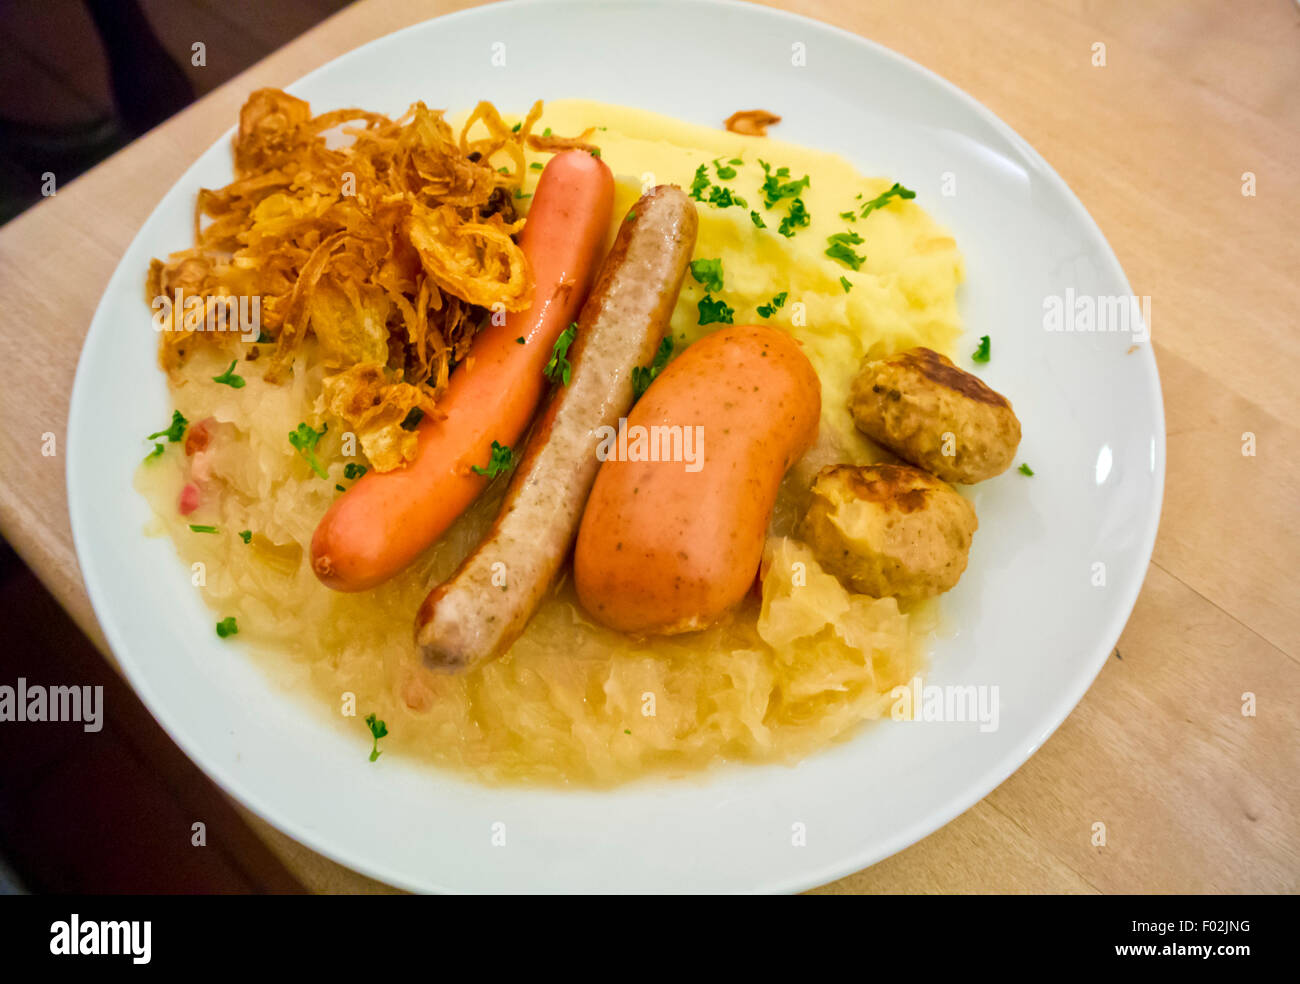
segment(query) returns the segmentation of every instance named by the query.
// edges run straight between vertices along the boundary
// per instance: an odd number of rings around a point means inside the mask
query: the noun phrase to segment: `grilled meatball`
[[[904,460],[925,469],[948,482],[971,484],[996,476],[1011,466],[1021,437],[1021,426],[1009,402],[979,379],[928,348],[918,347],[887,358],[865,362],[853,383],[848,407],[859,430]]]
[[[946,483],[921,470],[907,466],[880,464],[868,466],[834,465],[821,469],[813,485],[811,502],[800,531],[821,564],[852,590],[877,597],[895,596],[902,601],[915,601],[951,590],[965,570],[977,519],[973,506]]]

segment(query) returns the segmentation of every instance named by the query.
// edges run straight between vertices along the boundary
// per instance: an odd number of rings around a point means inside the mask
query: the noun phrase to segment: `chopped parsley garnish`
[[[808,226],[811,219],[801,198],[795,198],[791,203],[789,211],[779,224],[777,232],[788,238],[793,236],[796,228]]]
[[[723,301],[706,294],[698,303],[698,309],[699,317],[698,324],[702,326],[713,323],[733,324],[734,310]]]
[[[567,386],[570,380],[572,368],[567,356],[570,347],[576,336],[577,324],[572,322],[561,334],[555,342],[552,355],[544,369],[544,375],[553,382],[558,381]]]
[[[689,197],[701,202],[705,201],[704,193],[711,187],[711,182],[708,176],[706,164],[700,164],[696,171],[689,192]]]
[[[238,633],[237,621],[235,617],[227,617],[216,623],[216,633],[221,638],[226,638]]]
[[[218,532],[218,528],[214,525],[208,525],[190,524],[189,529],[193,532],[207,534],[215,534]]]
[[[764,169],[765,178],[760,188],[764,198],[764,204],[769,210],[780,201],[787,198],[792,199],[797,198],[803,189],[810,187],[810,179],[808,175],[794,181],[782,180],[790,177],[789,167],[781,167],[773,173],[769,164],[760,159],[759,164]]]
[[[180,412],[174,410],[171,423],[167,429],[148,435],[146,440],[155,440],[164,437],[171,442],[179,442],[184,436],[187,425],[187,420]]]
[[[990,362],[990,351],[991,343],[990,336],[985,335],[980,338],[979,346],[971,357],[973,362],[984,363]]]
[[[635,220],[636,216],[635,209],[629,211],[625,218],[624,222],[631,222]]]
[[[307,462],[318,476],[324,479],[328,477],[327,472],[316,457],[315,449],[320,439],[327,430],[327,425],[323,425],[319,433],[305,423],[300,423],[295,430],[289,434],[289,442]]]
[[[764,161],[758,160],[764,171],[765,177],[760,187],[765,207],[770,210],[783,200],[790,200],[789,212],[779,225],[778,232],[787,238],[793,236],[796,229],[807,226],[811,218],[799,194],[806,188],[810,187],[810,179],[808,174],[796,180],[789,180],[790,172],[788,167],[783,167],[773,171],[770,164]],[[759,228],[765,227],[755,212],[750,217]]]
[[[523,193],[520,189],[516,188],[514,192],[514,197],[516,200],[520,200],[532,197],[532,193]]]
[[[424,417],[424,411],[419,407],[412,407],[401,422],[399,426],[404,430],[409,431],[415,430]]]
[[[895,197],[901,200],[913,199],[917,196],[915,192],[902,186],[896,182],[890,189],[873,199],[865,203],[859,213],[860,217],[865,219],[872,211],[882,207]]]
[[[783,291],[772,298],[768,304],[759,306],[755,309],[759,315],[764,318],[770,318],[775,311],[783,307],[788,297],[788,291]]]
[[[225,372],[219,376],[213,377],[213,381],[220,384],[228,385],[235,389],[241,388],[245,386],[246,382],[244,378],[233,372],[234,368],[239,360],[234,360]]]
[[[251,530],[243,530],[238,533],[238,535],[245,544],[249,544],[253,535]]]
[[[857,218],[857,213],[851,210],[839,213],[840,218],[850,222],[855,222]]]
[[[714,259],[700,259],[691,261],[690,270],[693,278],[705,288],[706,292],[721,291],[723,286],[723,271],[721,258]]]
[[[367,466],[354,463],[349,463],[345,465],[344,474],[345,479],[350,480],[358,479],[364,475],[368,470]]]
[[[543,170],[544,166],[541,162],[533,162],[528,166],[533,170]]]
[[[634,401],[640,398],[667,364],[673,351],[673,342],[670,336],[662,339],[650,366],[646,367],[638,366],[633,368],[632,377]]]
[[[721,158],[714,159],[713,163],[717,176],[721,180],[729,180],[735,177],[737,173],[734,167],[720,164]]]
[[[524,336],[520,336],[515,339],[517,344],[526,344],[526,340]]]
[[[476,473],[492,479],[509,470],[514,465],[514,452],[510,447],[502,445],[494,440],[492,444],[490,458],[486,468],[477,465],[471,466],[471,470]]]
[[[701,164],[696,170],[689,191],[689,197],[700,202],[705,202],[718,208],[737,207],[748,208],[747,201],[727,188],[712,183],[708,174],[708,164]],[[720,176],[726,176],[722,172],[730,172],[729,176],[735,176],[735,170],[724,167],[719,170]],[[718,167],[717,160],[713,164]]]
[[[371,713],[364,719],[372,735],[372,750],[369,757],[369,761],[374,762],[382,754],[378,747],[378,740],[387,736],[388,732],[385,722],[377,719],[376,713]]]
[[[840,283],[845,293],[847,293],[852,290],[853,285],[843,274],[840,278]]]
[[[336,490],[341,492],[345,492],[347,491],[346,487],[340,484],[336,484]]]
[[[829,248],[824,251],[825,255],[842,263],[856,271],[860,269],[866,258],[852,250],[851,245],[859,244],[864,241],[861,236],[854,232],[836,234],[828,237]]]
[[[1031,477],[1035,474],[1032,468],[1027,463],[1022,463],[1017,470],[1022,474]]]
[[[716,185],[711,187],[708,203],[716,207],[721,208],[736,206],[747,209],[747,201],[738,195],[733,194],[730,189]]]
[[[510,168],[503,166],[498,168],[498,172],[502,174],[510,174]]]
[[[512,126],[511,130],[516,133],[520,131],[521,127],[521,123],[518,122]]]
[[[750,218],[756,228],[766,228],[766,224],[761,215],[756,211],[750,211]]]
[[[164,438],[173,443],[181,441],[185,434],[188,422],[184,416],[178,411],[174,409],[169,427],[165,429],[147,436],[146,440],[157,442],[159,438]],[[148,462],[162,455],[165,449],[163,443],[155,443],[153,449],[145,456],[144,461]]]

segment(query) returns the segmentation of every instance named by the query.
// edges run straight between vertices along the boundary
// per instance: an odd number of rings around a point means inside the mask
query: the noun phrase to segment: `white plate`
[[[114,652],[139,695],[172,737],[215,781],[268,821],[316,850],[385,882],[415,890],[788,891],[811,887],[874,863],[933,831],[977,802],[1031,756],[1078,703],[1116,641],[1141,587],[1156,532],[1163,485],[1165,443],[1159,383],[1150,347],[1125,334],[1061,334],[1043,329],[1043,298],[1128,296],[1132,291],[1108,243],[1068,187],[1029,145],[975,101],[925,69],[860,37],[796,16],[746,4],[576,1],[494,4],[416,25],[339,58],[289,88],[319,111],[351,105],[398,114],[413,100],[459,109],[485,98],[510,111],[524,111],[534,98],[585,97],[638,106],[713,126],[737,108],[765,107],[782,113],[781,138],[843,153],[866,174],[889,176],[918,191],[918,202],[953,231],[968,263],[961,301],[971,350],[978,335],[994,336],[994,358],[980,374],[1012,398],[1026,430],[1019,458],[1037,470],[1033,479],[1010,472],[974,492],[981,523],[967,573],[944,607],[955,634],[936,645],[929,684],[999,686],[1000,728],[984,734],[973,724],[880,723],[795,767],[729,767],[697,781],[648,783],[601,793],[489,789],[394,758],[367,763],[360,734],[341,732],[269,683],[252,662],[221,642],[171,543],[140,535],[150,511],[131,485],[145,435],[169,417],[170,405],[141,288],[149,260],[190,244],[194,194],[232,179],[228,138],[210,147],[162,201],[129,248],[102,299],[82,353],[70,409],[68,487],[73,532],[89,596]],[[506,67],[491,65],[497,43],[505,44]],[[794,44],[804,45],[806,65],[791,64]],[[493,846],[495,824],[504,824],[506,846]],[[955,180],[955,196],[941,193],[945,173]],[[1098,563],[1105,565],[1105,586],[1093,586]]]

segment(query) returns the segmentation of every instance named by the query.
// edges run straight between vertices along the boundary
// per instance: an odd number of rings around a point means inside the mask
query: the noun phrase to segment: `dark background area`
[[[5,723],[0,748],[0,891],[99,893],[298,892],[302,887],[249,829],[224,795],[174,745],[125,683],[92,646],[6,543],[0,544],[0,682],[13,687],[21,676],[31,684],[104,686],[104,728],[88,735],[79,723]],[[342,7],[349,0],[0,0],[0,224],[40,200],[42,173],[52,170],[63,184]],[[191,825],[199,820],[206,825],[207,847],[191,846]],[[203,43],[205,65],[194,65],[194,43]]]
[[[64,183],[346,5],[350,0],[0,0],[0,209],[1,224],[39,200],[42,173],[53,170]],[[195,65],[194,43],[202,43],[204,65]]]

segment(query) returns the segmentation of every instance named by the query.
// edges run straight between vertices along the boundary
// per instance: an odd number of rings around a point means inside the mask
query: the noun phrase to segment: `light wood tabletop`
[[[1071,717],[1026,764],[978,805],[909,850],[821,889],[827,892],[1296,892],[1300,886],[1300,438],[1300,295],[1294,282],[1300,271],[1300,10],[1292,0],[1142,0],[1044,0],[1037,2],[790,0],[778,5],[871,38],[944,76],[985,104],[1041,152],[1079,196],[1112,244],[1137,294],[1152,297],[1152,340],[1163,385],[1168,435],[1165,511],[1145,585],[1116,651]],[[417,21],[475,4],[432,0],[362,0],[295,40],[0,229],[0,291],[6,316],[0,334],[0,531],[101,649],[106,650],[81,581],[69,530],[61,449],[76,360],[99,297],[128,243],[169,186],[234,120],[249,90],[285,85],[351,48]],[[307,887],[327,893],[389,890],[336,865],[247,814],[250,824]],[[44,433],[58,435],[58,455],[41,455]],[[1254,694],[1255,715],[1243,714],[1245,694]],[[1097,824],[1105,824],[1105,846],[1095,844]]]

